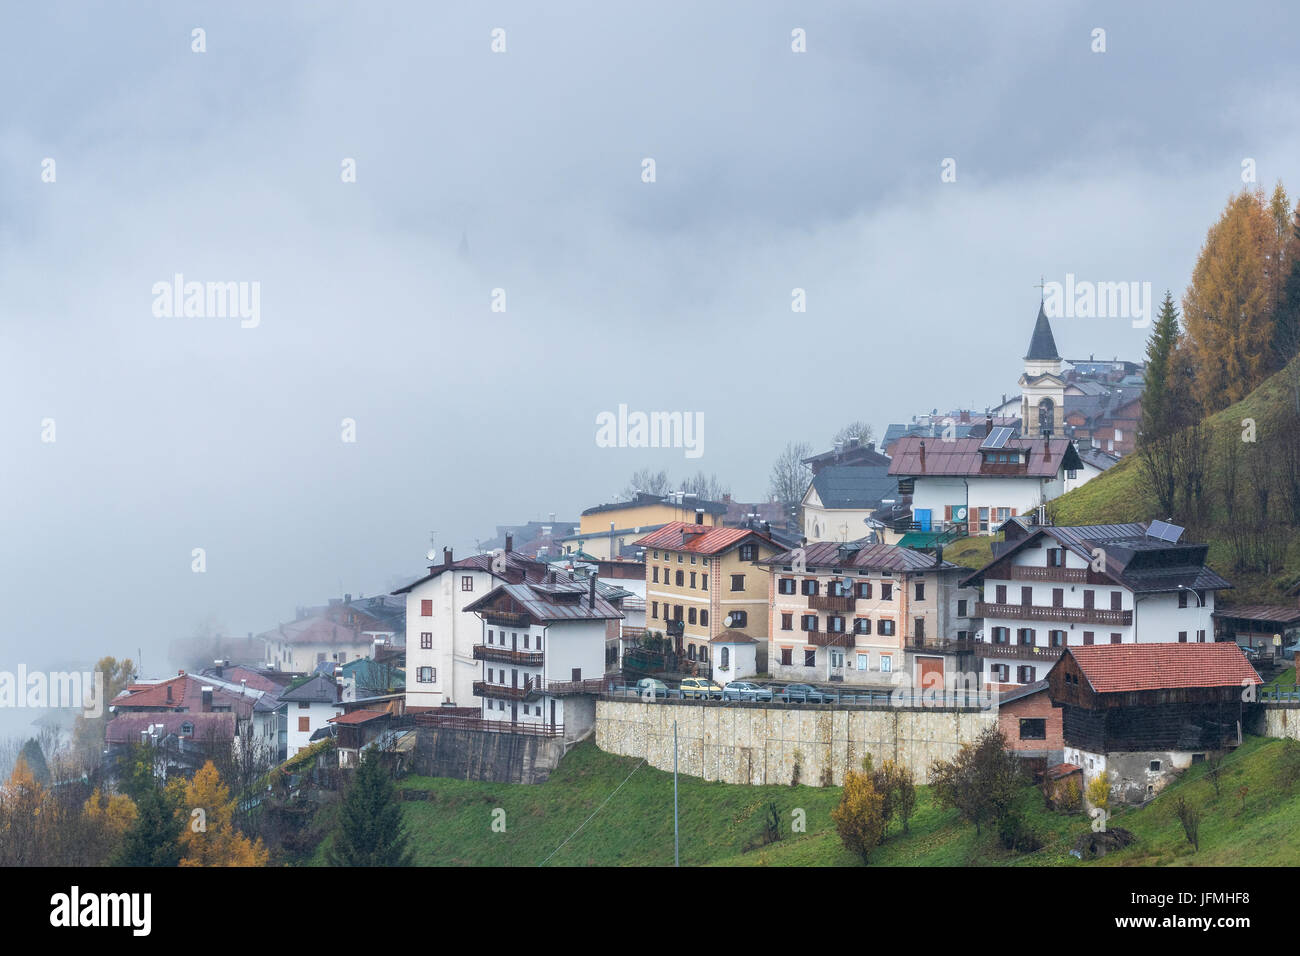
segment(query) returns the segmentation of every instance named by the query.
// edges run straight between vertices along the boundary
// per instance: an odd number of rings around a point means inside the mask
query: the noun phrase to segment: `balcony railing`
[[[808,643],[815,646],[824,647],[853,647],[855,643],[855,635],[851,632],[838,632],[810,631],[804,633]]]
[[[520,626],[528,625],[531,621],[529,615],[519,612],[491,609],[482,611],[482,618],[489,624]]]
[[[980,658],[1040,659],[1054,662],[1064,652],[1064,647],[1048,647],[1036,645],[1025,645],[1013,643],[1008,644],[984,642],[974,642],[975,655]]]
[[[817,594],[808,597],[808,607],[813,610],[836,612],[854,612],[856,604],[856,598],[852,596],[838,596]]]
[[[525,679],[521,686],[513,687],[481,681],[474,682],[473,689],[474,696],[513,701],[534,700],[542,695],[559,696],[602,693],[608,681],[602,677],[585,680],[573,681],[547,681]]]
[[[1124,610],[1094,609],[1071,607],[1054,607],[976,602],[976,617],[1057,622],[1055,621],[1128,626],[1132,625],[1132,611]]]
[[[906,637],[904,644],[906,650],[950,654],[972,652],[977,643],[969,640]]]
[[[473,659],[482,661],[497,662],[539,667],[543,665],[544,655],[541,651],[521,651],[490,645],[474,645],[473,650]]]
[[[477,681],[472,684],[474,696],[503,700],[522,701],[529,694],[530,684],[526,680],[522,686],[513,687],[482,681]]]
[[[1113,583],[1087,569],[1055,567],[1011,566],[1010,571],[1010,580],[1045,581],[1063,583]]]

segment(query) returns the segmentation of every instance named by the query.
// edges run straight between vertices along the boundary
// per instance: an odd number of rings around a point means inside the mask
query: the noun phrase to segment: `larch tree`
[[[228,789],[222,782],[213,762],[209,759],[186,785],[184,795],[176,810],[184,826],[179,837],[183,855],[179,862],[182,867],[217,866],[264,866],[269,856],[260,839],[253,843],[233,826],[234,805]]]
[[[1202,412],[1212,412],[1240,400],[1254,388],[1268,372],[1272,362],[1274,296],[1271,276],[1276,248],[1276,225],[1260,193],[1244,190],[1230,200],[1221,217],[1208,232],[1183,301],[1188,344],[1195,366],[1196,389]]]

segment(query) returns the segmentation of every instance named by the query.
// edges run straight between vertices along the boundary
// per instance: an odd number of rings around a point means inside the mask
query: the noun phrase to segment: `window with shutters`
[[[298,718],[298,732],[310,732],[310,717],[306,716],[303,716]]]
[[[652,566],[652,583],[659,583],[659,570],[658,566]]]
[[[747,612],[742,610],[732,611],[728,615],[731,619],[731,628],[743,628],[747,626]]]
[[[915,600],[920,601],[925,600],[925,582],[916,582],[914,586],[915,590]]]
[[[1021,586],[1021,604],[1028,606],[1033,604],[1033,590],[1032,586]]]
[[[657,600],[652,602],[652,614],[651,612],[652,619],[658,619],[659,615],[659,606]]]
[[[788,631],[793,629],[792,620],[794,615],[790,612],[783,612],[781,615],[782,625],[781,623],[782,630],[786,630]]]
[[[679,587],[684,586],[684,572],[681,570],[677,570],[675,573],[675,585]]]
[[[1095,606],[1095,592],[1090,589],[1083,591],[1083,605],[1085,609],[1093,609]]]
[[[816,667],[816,650],[811,648],[804,651],[804,667]]]
[[[1111,610],[1122,610],[1122,592],[1118,591],[1113,591],[1111,594]]]
[[[892,600],[892,582],[881,582],[881,600],[886,601]]]
[[[745,578],[745,574],[731,574],[731,592],[739,592],[744,590],[745,586],[744,582]]]
[[[818,619],[817,615],[809,614],[801,616],[801,630],[805,632],[817,632],[818,628]]]
[[[1063,588],[1052,588],[1052,606],[1058,608],[1064,607],[1064,592]]]
[[[995,585],[995,599],[996,603],[1001,604],[1007,603],[1007,585]]]
[[[1187,643],[1187,631],[1179,631],[1178,634],[1178,643]]]
[[[792,658],[793,648],[784,647],[780,649],[780,661],[783,666],[792,666]]]
[[[1110,644],[1115,645],[1122,643],[1122,635],[1119,633],[1111,633],[1110,638]]]
[[[871,599],[872,595],[872,584],[869,582],[859,582],[857,586],[858,588],[858,597],[864,599]]]
[[[741,561],[751,562],[757,560],[757,546],[753,544],[748,544],[740,546],[739,555]]]
[[[855,621],[855,633],[867,635],[871,634],[871,618],[857,618]]]
[[[709,621],[708,618],[708,609],[700,609],[700,626],[708,626]]]
[[[801,593],[806,596],[816,596],[819,592],[819,585],[817,580],[813,579],[806,579],[801,582]]]
[[[420,645],[421,649],[426,650],[432,649],[432,632],[422,632],[420,636]]]
[[[433,615],[433,601],[430,599],[423,599],[421,602],[421,616],[428,617]]]
[[[957,615],[960,617],[968,617],[968,599],[959,599],[957,603]]]
[[[831,633],[844,633],[844,618],[841,616],[829,616],[827,619],[827,631]]]
[[[1094,632],[1090,631],[1083,631],[1083,641],[1084,645],[1093,645],[1095,640]]]
[[[917,641],[924,641],[925,637],[925,619],[922,617],[918,617],[914,619],[914,636]]]
[[[780,578],[778,590],[780,594],[787,595],[792,595],[796,593],[796,583],[794,579],[790,578]]]
[[[894,636],[896,632],[895,629],[895,622],[891,619],[883,619],[878,622],[878,634],[884,636]]]
[[[687,619],[689,624],[694,625],[696,624],[697,609],[694,607],[688,608],[688,617]]]
[[[461,588],[462,592],[472,592],[474,583],[472,575],[463,575],[461,578]]]

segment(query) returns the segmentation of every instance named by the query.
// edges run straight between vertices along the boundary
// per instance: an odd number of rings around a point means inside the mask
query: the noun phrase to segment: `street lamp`
[[[1202,609],[1204,603],[1198,592],[1181,584],[1177,586],[1179,590],[1187,591],[1195,597],[1197,601],[1197,607]]]

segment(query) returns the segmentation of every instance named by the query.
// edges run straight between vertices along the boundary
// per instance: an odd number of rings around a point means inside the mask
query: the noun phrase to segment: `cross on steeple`
[[[1045,299],[1045,277],[1040,273],[1040,283],[1033,287],[1040,288],[1040,299]]]

